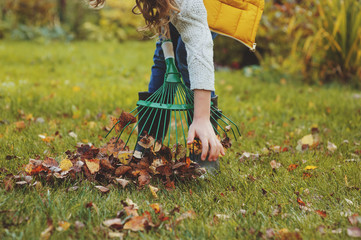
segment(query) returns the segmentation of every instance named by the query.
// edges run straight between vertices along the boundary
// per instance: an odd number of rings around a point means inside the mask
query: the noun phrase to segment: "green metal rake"
[[[127,145],[133,133],[138,129],[137,138],[138,140],[146,134],[150,135],[157,141],[170,146],[171,142],[177,144],[183,143],[187,147],[187,138],[186,134],[193,119],[194,107],[194,94],[184,83],[181,79],[181,75],[177,69],[175,63],[172,41],[165,40],[162,45],[166,64],[166,71],[164,79],[164,83],[157,91],[152,94],[145,100],[138,100],[137,107],[129,113],[138,112],[133,116],[138,117],[138,121],[132,129],[126,141],[125,145]],[[226,116],[212,104],[211,107],[211,119],[214,130],[219,136],[222,131],[227,137],[227,132],[231,131],[236,140],[236,135],[241,135],[239,129],[235,123]],[[118,140],[125,130],[131,123],[130,122],[119,131]],[[120,121],[117,121],[106,136],[106,138],[109,134]]]

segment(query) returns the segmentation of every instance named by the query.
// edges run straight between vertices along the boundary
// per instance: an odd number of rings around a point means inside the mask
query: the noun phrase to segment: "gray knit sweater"
[[[180,12],[173,15],[171,19],[172,24],[174,25],[180,34],[187,50],[187,60],[191,86],[191,90],[195,89],[214,90],[214,75],[213,52],[213,42],[207,20],[207,12],[202,0],[175,0]]]

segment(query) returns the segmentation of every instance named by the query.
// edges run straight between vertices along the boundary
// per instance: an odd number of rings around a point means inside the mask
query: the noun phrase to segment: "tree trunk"
[[[59,19],[61,23],[64,23],[66,19],[66,0],[58,0],[58,11]]]

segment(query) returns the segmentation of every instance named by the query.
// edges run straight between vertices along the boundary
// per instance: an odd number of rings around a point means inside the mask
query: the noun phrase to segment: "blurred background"
[[[266,0],[266,6],[257,37],[257,52],[253,53],[241,44],[233,40],[223,37],[215,38],[215,61],[218,69],[243,69],[246,75],[256,75],[267,81],[279,80],[285,78],[320,85],[332,82],[339,82],[360,89],[361,79],[361,0]],[[129,40],[140,41],[151,41],[151,34],[138,33],[137,29],[143,25],[142,17],[130,13],[135,1],[125,0],[107,0],[106,6],[100,10],[90,9],[85,0],[0,0],[0,38],[9,41],[35,41],[39,42],[66,41],[120,42]]]

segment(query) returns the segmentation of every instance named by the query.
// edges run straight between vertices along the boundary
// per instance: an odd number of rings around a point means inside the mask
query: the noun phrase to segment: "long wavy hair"
[[[171,18],[172,12],[179,12],[174,0],[135,0],[135,5],[131,11],[135,14],[139,14],[143,15],[145,22],[146,26],[140,29],[143,30],[150,30],[158,34],[165,36],[169,38],[169,29],[168,24]],[[90,6],[95,8],[99,8],[104,5],[106,0],[89,0]]]

